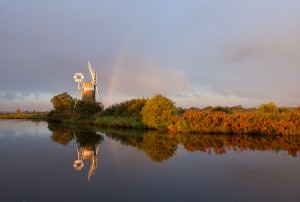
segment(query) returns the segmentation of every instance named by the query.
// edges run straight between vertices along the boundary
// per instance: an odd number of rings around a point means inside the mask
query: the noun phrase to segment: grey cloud
[[[23,95],[21,95],[17,93],[9,91],[4,91],[0,92],[0,100],[7,100],[12,101],[18,99],[25,100],[25,96]]]

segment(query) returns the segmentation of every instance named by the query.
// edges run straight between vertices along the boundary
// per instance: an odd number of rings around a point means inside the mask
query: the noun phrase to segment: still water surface
[[[298,137],[277,137],[279,138],[215,135],[179,135],[131,130],[76,128],[41,122],[6,120],[0,120],[0,152],[1,156],[0,177],[0,201],[296,201],[300,201],[300,143]]]

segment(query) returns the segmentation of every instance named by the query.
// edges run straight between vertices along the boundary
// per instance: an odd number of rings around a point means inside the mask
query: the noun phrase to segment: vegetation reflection
[[[182,145],[188,152],[203,152],[209,154],[215,153],[216,155],[225,154],[230,151],[241,153],[248,150],[269,151],[286,151],[288,155],[295,157],[299,154],[300,148],[300,136],[276,135],[277,136],[263,135],[252,136],[246,135],[233,135],[223,134],[219,135],[215,134],[185,134],[169,133],[157,131],[126,129],[105,128],[95,129],[85,129],[71,128],[49,125],[49,127],[53,132],[51,139],[63,145],[67,145],[72,140],[76,140],[78,156],[77,160],[74,161],[74,167],[79,170],[84,166],[83,160],[91,160],[91,166],[88,179],[94,174],[97,166],[97,152],[100,144],[103,140],[103,136],[98,134],[99,131],[104,133],[106,137],[127,146],[134,147],[143,152],[154,162],[162,162],[169,159],[175,155],[178,145]]]
[[[295,158],[300,151],[300,137],[296,136],[276,136],[264,135],[266,136],[259,135],[255,136],[243,135],[213,134],[181,134],[165,133],[157,131],[138,132],[135,130],[125,130],[113,129],[109,129],[101,129],[107,136],[126,145],[135,147],[144,152],[148,155],[150,159],[157,162],[161,162],[170,158],[176,154],[178,144],[183,145],[186,150],[190,152],[196,152],[194,151],[204,152],[208,154],[226,154],[228,150],[240,153],[249,150],[256,151],[254,150],[263,151],[285,151]]]
[[[124,129],[126,130],[114,129],[109,128],[102,131],[105,132],[106,136],[117,141],[121,142],[122,144],[138,148],[141,151],[145,152],[151,160],[157,162],[161,162],[170,158],[175,155],[177,148],[178,142],[175,136],[170,134],[167,134],[163,132],[155,131],[148,131],[144,132],[140,131],[139,132],[132,130]]]

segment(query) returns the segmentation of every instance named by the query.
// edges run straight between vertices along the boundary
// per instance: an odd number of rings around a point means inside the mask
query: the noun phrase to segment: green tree
[[[51,101],[53,104],[55,111],[61,113],[68,112],[70,110],[70,106],[73,102],[73,97],[68,94],[67,92],[63,92],[63,93],[57,95],[52,98]]]
[[[159,94],[152,96],[152,98],[148,99],[141,111],[142,119],[143,123],[147,126],[152,128],[161,129],[166,129],[166,128],[168,121],[175,112],[176,110],[174,103],[172,100],[165,97]]]

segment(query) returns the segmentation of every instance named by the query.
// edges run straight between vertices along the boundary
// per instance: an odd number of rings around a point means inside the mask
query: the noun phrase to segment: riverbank
[[[168,131],[174,133],[207,134],[234,134],[257,135],[300,135],[300,114],[295,112],[277,113],[263,113],[255,111],[249,112],[238,112],[230,114],[223,112],[199,111],[188,110],[182,115],[172,115],[168,120],[164,128],[155,129],[144,124],[142,118],[130,116],[126,117],[118,116],[97,115],[84,117],[77,114],[69,113],[53,113],[50,117],[48,113],[8,114],[1,114],[0,119],[20,119],[43,120],[51,122],[59,122],[72,125],[90,125],[102,127],[121,128],[146,129],[151,129],[163,131]]]
[[[188,111],[181,116],[177,116],[175,115],[169,118],[165,128],[154,129],[156,130],[167,131],[174,133],[209,134],[230,134],[265,135],[300,135],[300,114],[294,113],[293,112],[278,114],[280,113],[268,113],[250,112],[227,114],[223,112],[212,112]],[[100,126],[109,127],[124,128],[147,129],[151,128],[142,123],[142,119],[137,117],[124,117],[102,116],[100,115],[92,117],[83,117],[62,115],[60,120],[58,119],[51,121],[55,121],[72,124],[80,124]]]
[[[92,125],[108,127],[143,129],[151,129],[161,131],[168,131],[174,133],[215,134],[235,134],[258,135],[300,135],[300,107],[296,108],[278,107],[272,102],[260,105],[257,109],[245,109],[240,106],[228,107],[208,107],[201,109],[194,108],[188,109],[176,108],[172,100],[161,95],[156,95],[149,99],[141,98],[134,99],[122,102],[118,104],[114,104],[104,110],[99,103],[81,102],[74,111],[74,101],[67,95],[68,100],[64,102],[60,100],[59,104],[56,103],[53,110],[48,113],[40,113],[24,114],[17,110],[15,114],[4,115],[5,118],[18,119],[46,119],[50,122],[61,122],[69,124]]]
[[[147,129],[148,127],[142,123],[141,118],[139,117],[122,117],[108,116],[102,115],[86,116],[84,117],[77,114],[66,113],[64,114],[55,114],[55,113],[48,116],[48,121],[51,122],[58,122],[75,125],[78,124],[101,126],[117,128],[126,128],[143,129]]]

